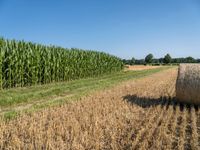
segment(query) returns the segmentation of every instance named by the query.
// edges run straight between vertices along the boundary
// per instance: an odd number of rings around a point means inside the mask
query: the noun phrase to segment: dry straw
[[[177,98],[179,101],[188,103],[195,104],[199,105],[200,103],[200,64],[180,64],[179,68],[177,81],[176,86],[176,94]]]

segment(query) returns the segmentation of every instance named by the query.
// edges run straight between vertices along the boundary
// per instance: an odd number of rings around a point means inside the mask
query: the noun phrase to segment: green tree
[[[167,56],[166,54],[163,61],[166,65],[167,64],[171,63],[172,59],[170,55],[171,54],[167,54]]]
[[[135,60],[134,56],[131,60],[131,65],[134,65],[136,60]]]
[[[145,62],[148,64],[152,63],[153,58],[153,54],[148,54],[145,58]]]
[[[190,56],[185,58],[186,59],[186,63],[196,63],[196,61],[193,57]]]

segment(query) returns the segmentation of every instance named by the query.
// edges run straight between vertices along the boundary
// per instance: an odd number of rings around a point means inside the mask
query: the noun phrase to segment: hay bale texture
[[[180,64],[178,74],[176,86],[176,96],[178,101],[183,102],[198,105],[200,104],[200,64]]]

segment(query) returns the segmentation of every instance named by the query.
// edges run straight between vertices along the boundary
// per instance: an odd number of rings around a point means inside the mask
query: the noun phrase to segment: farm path
[[[177,74],[177,69],[169,69],[137,80],[126,82],[109,90],[97,92],[89,96],[84,97],[81,101],[77,101],[58,107],[46,109],[29,115],[24,115],[5,123],[0,121],[0,148],[3,149],[10,147],[17,149],[23,148],[36,149],[153,149],[200,149],[200,108],[192,105],[179,104],[175,99],[175,85]]]

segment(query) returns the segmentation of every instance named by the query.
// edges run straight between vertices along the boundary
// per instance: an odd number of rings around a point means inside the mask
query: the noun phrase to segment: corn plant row
[[[114,56],[101,52],[81,50],[79,49],[69,49],[53,46],[47,46],[39,44],[28,42],[12,40],[6,40],[0,37],[0,89],[16,87],[21,87],[47,83],[65,81],[89,77],[93,77],[101,75],[119,71],[123,68],[123,64],[121,60]]]

